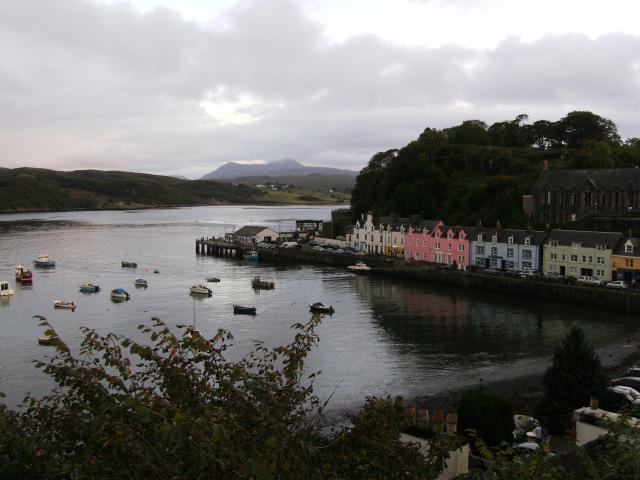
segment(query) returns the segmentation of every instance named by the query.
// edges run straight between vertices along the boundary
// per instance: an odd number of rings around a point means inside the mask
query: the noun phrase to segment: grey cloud
[[[340,44],[330,44],[323,36],[323,26],[307,18],[292,0],[244,1],[227,13],[224,29],[209,29],[187,21],[166,8],[142,15],[125,6],[105,6],[81,0],[0,0],[0,165],[13,167],[27,165],[55,168],[114,168],[196,176],[211,170],[223,162],[290,157],[305,161],[358,169],[377,151],[403,145],[428,126],[445,127],[469,118],[481,118],[488,122],[513,118],[520,113],[528,113],[533,120],[540,118],[556,119],[571,109],[591,109],[617,122],[624,136],[640,136],[640,122],[636,115],[639,99],[640,36],[612,34],[594,40],[582,35],[549,36],[529,44],[510,37],[492,50],[477,50],[450,45],[434,49],[399,47],[371,34],[353,37]],[[241,112],[260,119],[247,125],[221,124],[207,114],[199,104],[208,94],[230,103],[248,95],[260,104],[246,104]]]

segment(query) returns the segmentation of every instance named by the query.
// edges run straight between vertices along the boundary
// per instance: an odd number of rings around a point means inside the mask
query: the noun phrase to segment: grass
[[[290,188],[285,190],[275,190],[265,189],[266,196],[261,199],[260,203],[281,204],[346,204],[350,202],[350,194],[342,192],[330,192],[327,190],[315,190],[300,188]]]

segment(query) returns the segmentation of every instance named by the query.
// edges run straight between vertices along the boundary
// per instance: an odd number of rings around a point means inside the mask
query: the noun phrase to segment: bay
[[[245,355],[257,339],[271,346],[287,344],[292,338],[291,324],[309,320],[308,304],[318,301],[335,306],[336,314],[325,317],[319,329],[320,341],[307,362],[307,371],[322,371],[315,384],[315,390],[323,399],[332,395],[330,406],[332,411],[351,411],[361,405],[367,395],[402,395],[410,397],[478,384],[480,378],[506,378],[528,372],[539,359],[549,355],[571,327],[579,323],[595,346],[613,345],[638,334],[638,324],[635,317],[573,306],[376,276],[360,276],[342,269],[304,265],[288,266],[195,255],[195,238],[221,235],[245,224],[263,224],[282,232],[294,228],[296,219],[329,219],[331,206],[262,207],[217,206],[150,210],[13,214],[0,215],[0,280],[10,280],[17,294],[0,302],[0,390],[7,395],[6,403],[15,407],[28,391],[39,397],[52,389],[51,381],[33,367],[32,360],[44,358],[53,351],[36,343],[43,330],[31,316],[43,314],[74,350],[80,345],[82,326],[141,338],[137,326],[157,315],[178,333],[177,324],[195,322],[204,335],[211,335],[219,328],[229,329],[235,337],[231,357]],[[14,266],[20,259],[24,265],[43,252],[57,261],[55,270],[34,269],[33,287],[15,287]],[[210,299],[195,299],[188,294],[190,285],[203,281],[206,274],[221,277],[221,283],[209,284],[214,293]],[[274,291],[252,291],[249,281],[256,275],[276,283]],[[113,304],[108,291],[118,286],[130,291],[131,301]],[[255,306],[259,313],[254,317],[233,314],[232,303]],[[86,281],[102,286],[98,294],[80,294],[77,286]],[[54,299],[74,301],[77,311],[53,310]],[[149,282],[148,289],[135,288],[132,282],[141,276]],[[120,267],[121,260],[138,262],[135,270]]]

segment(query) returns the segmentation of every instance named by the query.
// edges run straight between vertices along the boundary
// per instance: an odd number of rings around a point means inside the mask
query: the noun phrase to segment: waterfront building
[[[265,226],[244,226],[238,230],[230,234],[226,234],[225,237],[227,241],[236,241],[244,243],[275,242],[280,237],[277,231]]]
[[[610,281],[612,277],[612,256],[614,248],[623,240],[622,234],[613,232],[576,231],[555,229],[549,234],[544,242],[543,261],[543,272],[547,274],[572,277],[589,276],[605,281]]]
[[[346,240],[348,245],[354,247],[357,251],[375,254],[401,256],[404,250],[404,236],[410,222],[410,218],[382,217],[378,222],[374,222],[373,215],[369,212],[365,220],[358,220],[351,231],[350,227],[346,233]]]
[[[612,277],[616,280],[621,280],[633,284],[640,282],[640,238],[629,238],[618,243],[613,251],[612,260]]]
[[[471,241],[471,257],[470,264],[482,268],[491,268],[509,271],[539,271],[541,261],[542,247],[546,235],[545,231],[536,231],[495,228],[486,228],[477,227],[468,230]]]
[[[309,236],[319,236],[323,229],[324,220],[296,220],[296,232],[303,232]]]
[[[430,262],[455,266],[459,268],[466,268],[469,264],[469,239],[464,227],[452,226],[445,226],[441,220],[424,220],[419,223],[411,226],[405,235],[404,246],[405,259],[417,261]]]
[[[534,185],[532,195],[523,197],[523,206],[528,217],[533,221],[548,224],[559,224],[577,220],[589,214],[612,216],[619,216],[640,212],[640,168],[594,169],[573,169],[559,170],[551,168],[546,168]]]

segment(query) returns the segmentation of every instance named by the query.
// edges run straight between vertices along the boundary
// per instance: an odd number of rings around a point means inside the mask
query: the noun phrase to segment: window
[[[557,254],[552,252],[551,254],[550,252],[550,257],[549,255],[550,260],[557,260]]]
[[[512,258],[514,255],[514,249],[512,248],[508,248],[507,251],[507,257]]]
[[[526,246],[530,246],[530,239],[528,236],[526,239],[525,237],[524,245]]]
[[[570,267],[569,270],[570,273],[575,274],[577,273],[577,268],[575,267]]]
[[[603,257],[596,257],[596,263],[600,264],[604,264],[605,262],[605,258]]]
[[[566,255],[564,254],[561,255],[561,260],[564,261],[566,260]]]
[[[583,255],[582,258],[582,262],[585,263],[587,262],[587,257]]]
[[[522,264],[523,271],[524,270],[531,270],[532,268],[532,263],[527,261],[523,261]]]
[[[547,191],[546,190],[544,197],[546,206],[551,204],[551,193],[553,192]]]
[[[423,240],[423,248],[426,248],[427,246],[427,241],[425,240]]]
[[[508,239],[508,244],[511,245],[513,244],[513,236],[509,236]]]
[[[600,244],[596,245],[596,250],[600,250],[601,251],[605,250],[606,245],[603,245]]]
[[[559,244],[557,240],[552,240],[549,242],[549,246],[552,247],[558,247]]]
[[[450,242],[448,245],[448,250],[451,251],[452,251],[452,245]]]
[[[633,268],[634,266],[634,260],[632,259],[626,259],[625,262],[625,266],[628,267]]]
[[[604,275],[604,270],[598,270],[600,269],[596,270],[596,276],[603,277]]]
[[[365,232],[365,236],[364,240],[366,241],[368,238],[368,236]]]
[[[415,244],[416,242],[416,247],[419,247],[419,240],[416,240]]]
[[[549,272],[556,272],[556,266],[555,264],[551,264],[550,266],[549,264]]]
[[[485,259],[483,258],[478,257],[477,259],[476,257],[476,264],[477,266],[484,267],[485,265]]]
[[[593,258],[592,256],[589,256],[587,257],[588,263],[593,263]]]
[[[526,249],[522,251],[522,258],[530,260],[532,257],[532,251],[527,249]]]
[[[434,246],[435,249],[440,249],[440,243],[438,242],[436,242]]]
[[[633,245],[631,243],[627,243],[626,245],[625,243],[625,253],[632,253],[633,251]]]
[[[584,206],[591,206],[592,204],[592,192],[585,192],[584,197]]]
[[[484,246],[476,246],[476,254],[480,255],[484,255],[485,251]]]
[[[479,242],[483,242],[483,234],[479,234],[477,238],[478,243]]]
[[[513,270],[515,265],[513,261],[506,261],[504,264],[506,269]]]
[[[464,264],[465,262],[464,256],[458,256],[458,264]]]
[[[460,245],[459,243],[459,250],[460,252],[464,252],[465,250],[465,246],[462,242]]]
[[[573,262],[577,262],[578,260],[578,256],[576,255],[570,255],[570,261]]]
[[[448,237],[450,239],[454,238],[453,237],[453,233],[452,232],[448,232],[447,238]]]
[[[492,243],[497,243],[497,237],[498,236],[494,235],[492,237]]]
[[[491,255],[493,256],[497,256],[498,252],[497,247],[492,247],[491,250]]]
[[[575,248],[581,248],[582,246],[583,245],[579,242],[572,242],[572,247]]]
[[[420,252],[416,252],[416,260],[420,260],[421,256],[421,253]]]

